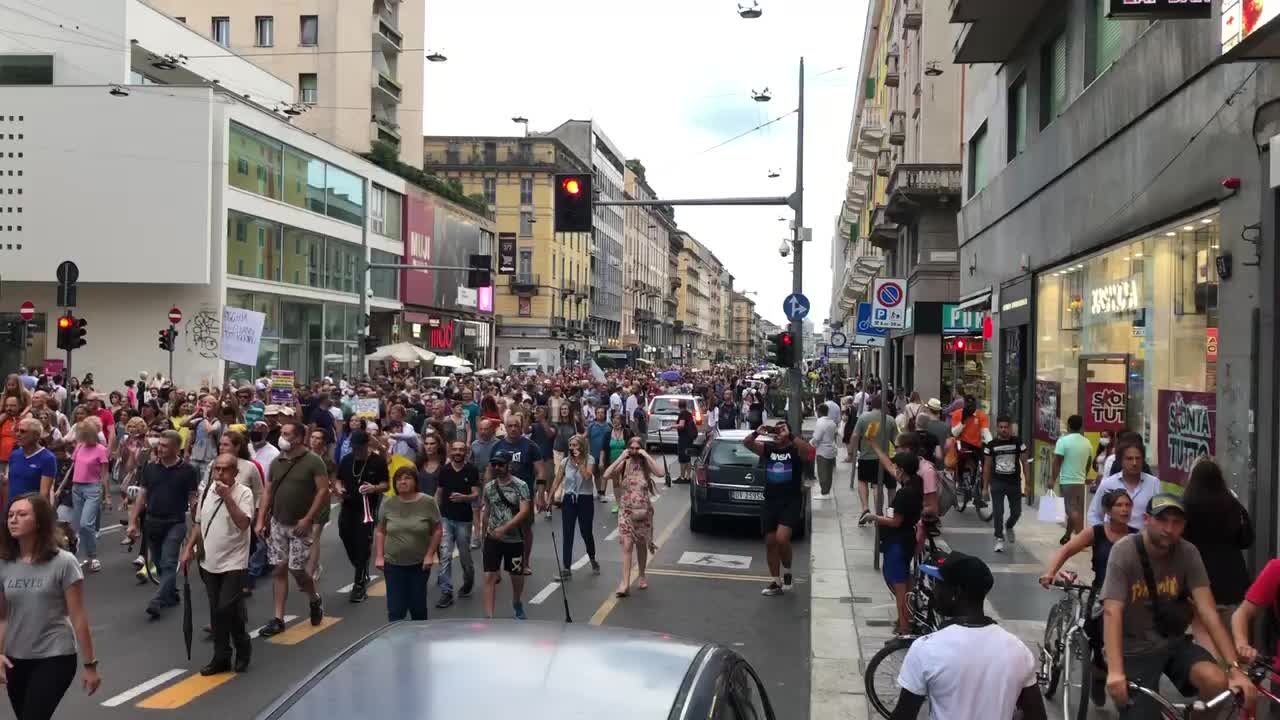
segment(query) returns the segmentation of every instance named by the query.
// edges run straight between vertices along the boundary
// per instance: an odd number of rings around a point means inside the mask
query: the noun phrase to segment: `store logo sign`
[[[1090,312],[1094,315],[1112,314],[1135,311],[1140,308],[1140,297],[1137,280],[1132,278],[1091,290]]]

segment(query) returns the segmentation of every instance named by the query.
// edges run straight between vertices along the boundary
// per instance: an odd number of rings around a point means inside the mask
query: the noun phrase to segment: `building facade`
[[[1269,559],[1275,550],[1276,426],[1273,317],[1274,194],[1269,188],[1268,146],[1277,130],[1273,101],[1280,96],[1280,74],[1273,64],[1249,61],[1248,49],[1277,30],[1271,26],[1224,56],[1224,42],[1239,38],[1240,3],[1214,4],[1211,19],[1130,19],[1107,17],[1108,4],[1094,0],[1028,3],[1026,12],[1007,18],[970,1],[954,3],[955,62],[967,64],[963,121],[965,201],[959,213],[961,308],[992,312],[990,401],[999,412],[1011,414],[1035,441],[1037,490],[1043,489],[1052,446],[1069,416],[1080,414],[1091,439],[1104,429],[1130,429],[1143,434],[1152,470],[1166,483],[1180,486],[1200,454],[1215,455],[1229,480],[1261,524],[1259,552]]]
[[[731,325],[729,346],[732,361],[739,363],[754,363],[758,358],[762,348],[757,342],[759,331],[759,317],[755,310],[755,301],[746,295],[735,291],[731,293]]]
[[[671,207],[629,206],[625,208],[626,227],[624,261],[624,287],[622,333],[624,346],[634,350],[638,357],[653,361],[666,359],[661,347],[665,344],[662,328],[663,296],[667,287],[668,261],[668,232],[675,226]],[[643,164],[631,159],[627,163],[624,177],[626,199],[653,200],[656,196],[645,180]]]
[[[593,349],[620,348],[623,310],[625,243],[625,208],[613,206],[596,206],[591,247],[590,316]],[[561,139],[579,158],[588,163],[593,174],[593,190],[598,200],[623,200],[625,192],[625,174],[624,156],[594,121],[569,120],[544,135]]]
[[[684,277],[681,268],[680,260],[685,244],[686,233],[674,228],[668,233],[668,269],[667,284],[663,297],[664,319],[663,327],[668,359],[676,363],[681,363],[689,357],[687,346],[687,336],[681,302],[683,297]]]
[[[514,350],[555,350],[565,363],[585,358],[590,330],[588,310],[591,284],[590,236],[585,233],[554,233],[554,185],[556,173],[587,172],[589,166],[557,137],[536,135],[526,137],[426,136],[423,163],[425,170],[460,184],[467,195],[481,197],[494,213],[498,252],[494,305],[499,321],[495,338],[498,365],[506,367]]]
[[[424,95],[424,0],[346,0],[342,2],[321,2],[317,0],[148,0],[149,4],[189,25],[192,29],[290,83],[297,91],[288,99],[295,124],[325,140],[357,152],[367,152],[373,142],[386,142],[398,148],[401,161],[418,168],[421,162]]]

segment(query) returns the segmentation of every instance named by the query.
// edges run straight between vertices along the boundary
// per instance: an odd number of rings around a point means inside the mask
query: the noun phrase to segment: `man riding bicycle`
[[[967,468],[975,482],[980,476],[980,465],[983,449],[992,439],[989,418],[986,413],[977,407],[977,401],[973,395],[964,395],[964,406],[950,414],[951,435],[956,438],[957,452],[960,459],[958,469],[961,473]]]
[[[1117,541],[1111,551],[1101,595],[1104,609],[1104,650],[1107,666],[1106,690],[1121,710],[1121,720],[1158,717],[1158,709],[1145,698],[1138,698],[1138,704],[1130,705],[1129,680],[1148,688],[1155,688],[1162,674],[1168,677],[1183,695],[1197,694],[1203,699],[1213,698],[1229,687],[1243,694],[1246,706],[1252,709],[1256,692],[1248,677],[1236,666],[1237,652],[1220,619],[1201,557],[1196,547],[1181,538],[1186,524],[1185,509],[1179,497],[1162,492],[1149,501],[1143,531]],[[1193,615],[1206,627],[1220,657],[1233,667],[1225,675],[1208,651],[1194,643],[1186,631]]]

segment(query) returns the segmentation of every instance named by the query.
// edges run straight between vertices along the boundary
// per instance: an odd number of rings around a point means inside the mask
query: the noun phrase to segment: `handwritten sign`
[[[1110,383],[1090,382],[1085,384],[1084,428],[1085,432],[1100,432],[1106,430],[1118,431],[1126,429],[1127,390],[1125,383]]]
[[[379,411],[379,402],[377,398],[360,398],[353,403],[354,414],[358,417],[373,419],[377,420]]]
[[[1061,390],[1061,383],[1050,381],[1037,381],[1035,387],[1035,419],[1034,438],[1049,443],[1055,442],[1060,432],[1060,417],[1059,402]]]
[[[1160,389],[1157,396],[1159,435],[1158,460],[1160,468],[1160,478],[1164,481],[1181,485],[1185,485],[1192,468],[1201,457],[1213,456],[1215,452],[1216,393],[1169,390]]]
[[[295,370],[276,369],[271,371],[271,385],[270,396],[272,404],[290,404],[294,401]]]
[[[265,318],[263,313],[228,306],[223,309],[221,340],[222,359],[253,367],[257,364],[260,340]]]

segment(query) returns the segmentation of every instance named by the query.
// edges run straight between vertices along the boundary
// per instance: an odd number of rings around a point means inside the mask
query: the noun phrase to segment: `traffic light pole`
[[[167,377],[172,383],[173,379],[174,354],[176,339],[176,329],[174,325],[170,323],[168,331],[168,342],[169,346],[168,353],[168,373]]]
[[[803,291],[803,189],[804,167],[804,121],[805,113],[804,90],[804,60],[802,56],[799,68],[799,102],[797,116],[797,140],[796,185],[793,208],[795,213],[793,249],[793,294],[800,295]],[[802,319],[796,319],[791,322],[794,350],[794,362],[790,372],[791,398],[789,414],[789,423],[793,433],[802,433],[803,407],[803,368],[804,348]]]

